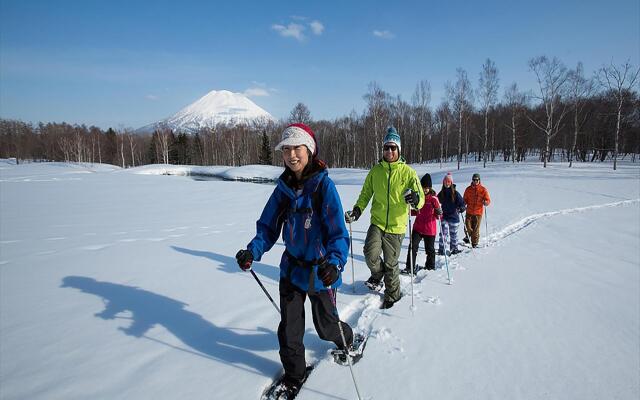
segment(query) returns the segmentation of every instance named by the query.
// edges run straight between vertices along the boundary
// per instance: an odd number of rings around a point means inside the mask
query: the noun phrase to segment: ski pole
[[[446,249],[444,253],[445,259],[445,263],[447,271],[448,283],[450,285],[451,285],[450,272],[449,273],[448,257]],[[447,229],[447,234],[445,237],[444,230],[444,220],[441,224],[442,235],[444,244],[446,245],[448,238],[449,232]]]
[[[350,247],[351,262],[352,268],[352,290],[354,294],[356,292],[355,287],[355,281],[354,262],[353,249],[352,230],[351,221],[349,221],[349,227]]]
[[[281,310],[280,309],[276,304],[266,289],[253,270],[254,269],[250,269],[250,271],[253,276],[266,295],[269,299],[278,312],[280,314],[281,314]]]
[[[345,338],[341,320],[340,320],[338,311],[336,297],[337,299],[337,288],[334,292],[329,286],[328,293],[332,303],[334,307],[334,312],[336,317],[338,321],[338,325],[341,337],[348,362],[349,367],[352,378],[358,398],[360,400],[362,399],[353,370],[351,356]]]
[[[470,236],[468,233],[466,225],[466,219],[462,214],[462,212],[460,212],[460,217],[462,221],[465,235],[465,238],[462,240],[466,243],[470,244],[472,253],[473,253],[473,245],[472,245]]]
[[[463,223],[463,225],[465,236],[462,240],[466,243],[470,243],[470,238],[468,234],[467,227],[466,229],[465,217],[464,217],[462,212],[460,210],[459,213],[461,220]]]
[[[485,215],[485,246],[489,245],[488,244],[488,229],[487,208],[485,205],[484,209]]]
[[[408,216],[409,238],[409,244],[408,249],[409,253],[409,257],[408,257],[410,265],[411,281],[411,306],[410,308],[412,311],[415,310],[414,301],[414,263],[412,251],[412,238],[411,215],[411,207],[409,207]]]

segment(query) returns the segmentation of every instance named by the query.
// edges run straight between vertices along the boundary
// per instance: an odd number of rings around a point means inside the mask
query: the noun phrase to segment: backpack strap
[[[284,222],[290,213],[312,214],[317,213],[321,216],[323,198],[322,185],[324,181],[324,177],[322,177],[317,186],[315,191],[311,195],[311,208],[306,208],[292,209],[289,205],[287,201],[283,201],[280,206],[282,222]],[[314,265],[319,265],[326,261],[324,257],[312,260],[304,260],[297,258],[292,255],[285,248],[285,253],[289,262],[289,266],[287,274],[287,279],[291,282],[291,275],[294,268],[302,267],[312,270]],[[314,277],[312,273],[310,273],[309,282],[309,293],[315,293],[314,282]]]

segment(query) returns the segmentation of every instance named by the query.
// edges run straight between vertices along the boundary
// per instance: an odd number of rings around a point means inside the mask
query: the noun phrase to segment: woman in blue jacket
[[[442,215],[438,255],[444,255],[445,251],[445,237],[449,237],[449,246],[451,254],[456,254],[462,252],[458,249],[457,232],[460,221],[459,214],[465,211],[465,204],[462,195],[456,190],[456,186],[453,182],[451,172],[444,176],[442,188],[437,196],[441,204],[443,215]]]
[[[281,141],[275,148],[282,151],[285,168],[257,223],[257,233],[245,249],[238,252],[236,258],[242,270],[250,270],[253,260],[259,261],[264,253],[272,248],[281,232],[286,247],[280,262],[280,280],[279,284],[281,316],[278,332],[281,361],[285,371],[284,382],[290,396],[297,394],[305,378],[306,365],[303,338],[305,329],[304,304],[307,295],[311,302],[314,325],[320,338],[333,342],[341,350],[344,346],[338,323],[342,324],[345,341],[350,348],[354,333],[349,325],[338,320],[333,289],[341,286],[341,274],[347,261],[349,245],[349,236],[345,225],[340,198],[333,182],[328,176],[326,164],[317,157],[317,145],[313,131],[305,124],[292,124],[284,130]]]

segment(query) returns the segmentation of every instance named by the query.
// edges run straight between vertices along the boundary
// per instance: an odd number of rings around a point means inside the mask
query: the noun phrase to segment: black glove
[[[407,190],[404,194],[404,198],[406,202],[406,203],[410,204],[413,208],[416,208],[419,202],[419,198],[418,193],[417,193],[411,189],[407,189]]]
[[[317,274],[319,278],[323,283],[324,287],[328,287],[337,281],[338,277],[338,268],[336,265],[325,262],[318,267]]]
[[[236,259],[239,266],[242,270],[246,271],[251,269],[251,267],[253,260],[253,255],[251,251],[246,249],[244,249],[239,251],[236,255]]]
[[[460,207],[458,210],[459,213],[461,214],[465,212],[466,211],[466,207]]]
[[[443,211],[441,207],[435,209],[435,214],[436,216],[440,216],[443,215]]]
[[[353,210],[345,212],[345,222],[348,223],[354,222],[358,220],[361,215],[361,210],[356,205],[353,209]]]

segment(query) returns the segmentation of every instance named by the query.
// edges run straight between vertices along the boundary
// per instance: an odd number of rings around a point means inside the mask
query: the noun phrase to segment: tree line
[[[61,123],[40,123],[35,125],[15,120],[0,119],[0,157],[24,160],[68,161],[112,164],[127,167],[158,163],[190,165],[210,165],[283,164],[272,151],[287,123],[302,122],[310,125],[316,134],[321,156],[332,167],[368,168],[382,157],[382,139],[388,125],[394,125],[402,137],[402,154],[409,163],[444,162],[480,162],[539,160],[545,167],[549,161],[561,161],[569,163],[613,160],[614,170],[619,159],[631,159],[634,163],[640,151],[640,98],[638,94],[638,69],[629,64],[603,66],[591,77],[586,77],[581,63],[569,70],[559,59],[542,56],[529,59],[529,69],[538,82],[535,89],[525,92],[514,82],[501,89],[498,68],[491,59],[486,60],[475,84],[462,67],[456,70],[456,80],[445,84],[446,96],[439,104],[431,106],[431,87],[427,80],[419,81],[410,100],[389,94],[376,82],[371,82],[363,96],[367,107],[359,114],[355,112],[332,120],[314,120],[307,106],[298,102],[286,120],[277,121],[259,120],[237,125],[222,124],[193,133],[175,132],[167,128],[158,129],[150,135],[139,135],[128,129],[106,129]]]

